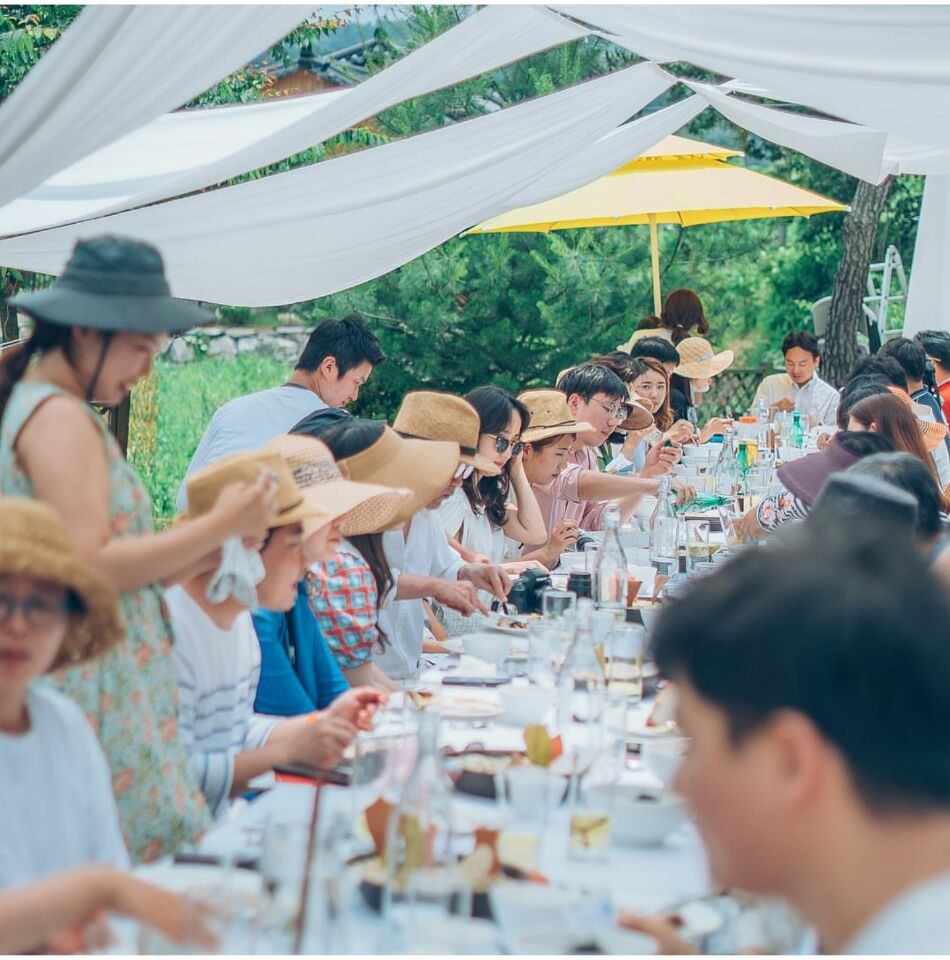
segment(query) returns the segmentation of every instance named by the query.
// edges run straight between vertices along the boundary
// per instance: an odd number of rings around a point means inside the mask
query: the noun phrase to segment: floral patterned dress
[[[122,831],[133,862],[147,862],[196,840],[210,822],[203,796],[191,777],[177,731],[177,690],[171,654],[172,630],[161,587],[154,585],[121,592],[120,603],[128,628],[127,640],[92,662],[59,671],[50,678],[54,685],[80,705],[97,735],[109,763]],[[150,500],[136,472],[126,461],[102,419],[90,407],[90,413],[102,433],[111,484],[110,521],[114,537],[143,535],[153,531]],[[13,446],[24,424],[40,404],[63,390],[48,384],[26,381],[15,386],[0,425],[0,495],[34,497],[32,482],[17,463]]]

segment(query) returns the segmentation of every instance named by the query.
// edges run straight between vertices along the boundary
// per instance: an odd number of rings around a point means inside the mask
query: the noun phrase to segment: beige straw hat
[[[889,386],[888,390],[901,400],[905,405],[909,407],[915,418],[925,447],[931,453],[941,445],[948,433],[947,424],[924,420],[918,417],[915,409],[917,405],[907,392],[895,386]]]
[[[189,478],[186,489],[187,507],[180,519],[192,519],[210,512],[214,507],[223,489],[232,483],[252,483],[256,480],[262,468],[272,470],[277,480],[277,512],[269,522],[270,528],[312,521],[317,518],[331,519],[328,510],[305,499],[303,492],[295,481],[290,467],[279,453],[263,450],[234,454],[201,469]],[[317,529],[321,524],[317,523],[312,528]]]
[[[538,389],[524,392],[517,399],[527,407],[530,416],[528,429],[523,431],[521,439],[526,443],[532,443],[552,437],[593,431],[593,426],[585,422],[577,422],[571,413],[565,395],[558,389]]]
[[[498,476],[501,471],[495,464],[477,452],[480,433],[480,418],[474,407],[461,397],[446,393],[431,391],[414,391],[405,395],[393,425],[397,432],[418,439],[456,442],[460,447],[460,461],[472,466],[484,476]]]
[[[341,532],[346,536],[380,532],[392,526],[400,511],[412,499],[412,490],[359,482],[344,478],[328,446],[314,437],[297,434],[290,434],[276,438],[265,445],[264,450],[281,456],[289,466],[296,483],[303,492],[305,500],[324,512],[324,516],[305,525],[305,531],[308,535],[333,520],[338,518]]]
[[[657,328],[644,328],[635,330],[627,341],[616,348],[619,350],[629,352],[637,341],[649,337],[657,337],[668,340],[672,342],[671,332],[666,328],[661,327]]]
[[[728,349],[715,354],[707,339],[699,337],[688,337],[675,345],[680,357],[680,363],[673,372],[688,379],[710,379],[728,368],[734,362],[734,352]]]
[[[393,526],[401,526],[440,494],[451,480],[459,462],[459,445],[454,442],[419,440],[402,437],[387,425],[380,436],[371,446],[349,457],[338,459],[337,465],[343,477],[350,480],[409,488],[410,496],[401,506],[393,521]]]
[[[25,575],[68,588],[80,602],[80,609],[72,614],[63,642],[49,670],[76,665],[100,655],[125,638],[125,627],[118,603],[117,590],[111,581],[78,556],[60,516],[46,504],[30,499],[0,497],[0,575]]]

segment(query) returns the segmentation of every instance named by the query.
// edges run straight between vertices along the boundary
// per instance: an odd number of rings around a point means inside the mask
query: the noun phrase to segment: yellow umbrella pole
[[[650,239],[654,305],[654,315],[659,317],[661,312],[661,299],[657,225],[655,214],[649,214]]]

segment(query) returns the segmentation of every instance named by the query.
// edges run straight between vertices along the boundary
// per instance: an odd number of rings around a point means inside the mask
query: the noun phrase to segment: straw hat
[[[378,439],[365,449],[336,461],[341,473],[348,480],[371,482],[408,488],[411,495],[402,505],[393,522],[393,526],[401,526],[440,494],[451,480],[459,461],[459,448],[458,443],[404,438],[386,425]]]
[[[340,529],[344,536],[349,536],[382,531],[392,526],[400,511],[412,497],[411,490],[353,481],[344,478],[328,446],[314,437],[296,434],[277,437],[268,443],[263,450],[281,455],[291,469],[295,482],[303,492],[305,499],[323,512],[324,516],[304,528],[308,534],[335,519],[339,519]]]
[[[688,379],[710,379],[729,367],[734,362],[734,352],[728,349],[716,354],[707,339],[699,337],[688,337],[675,345],[680,357],[680,363],[673,372]]]
[[[193,304],[171,297],[161,254],[150,244],[124,237],[106,235],[77,242],[59,278],[48,288],[36,292],[24,293],[9,301],[19,309],[50,323],[110,331],[126,331],[150,334],[184,331],[213,319],[213,314]]]
[[[657,328],[648,328],[638,329],[634,331],[626,343],[620,345],[616,348],[622,351],[629,352],[638,340],[650,337],[657,337],[668,340],[672,342],[671,332],[666,328],[661,327]]]
[[[31,499],[0,497],[0,575],[25,575],[68,588],[81,602],[81,611],[72,614],[63,642],[49,670],[78,664],[98,656],[125,638],[125,627],[119,607],[117,590],[111,581],[78,557],[61,518],[47,505]]]
[[[446,393],[431,391],[414,391],[405,395],[393,425],[397,432],[419,439],[456,442],[460,448],[460,460],[487,476],[497,476],[502,471],[495,464],[477,452],[480,433],[480,418],[474,407],[461,397]]]
[[[272,470],[277,480],[277,512],[268,523],[270,528],[314,521],[317,517],[329,522],[329,510],[311,500],[307,500],[295,481],[289,465],[278,452],[261,450],[231,455],[199,470],[189,478],[186,489],[187,507],[180,519],[192,519],[210,512],[214,507],[223,489],[233,483],[255,483],[262,468]],[[312,524],[312,529],[317,529],[321,524]]]
[[[916,411],[918,405],[912,399],[907,392],[896,386],[889,386],[888,390],[900,399],[913,413],[919,429],[921,437],[929,453],[937,449],[947,436],[948,428],[946,424],[925,420],[919,417]]]
[[[524,392],[517,398],[527,407],[530,417],[528,429],[524,430],[521,438],[526,443],[532,443],[552,437],[594,431],[593,427],[590,423],[576,421],[570,411],[565,395],[558,389],[538,389]]]

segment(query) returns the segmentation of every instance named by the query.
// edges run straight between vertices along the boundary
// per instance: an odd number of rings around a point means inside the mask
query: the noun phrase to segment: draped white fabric
[[[950,175],[931,175],[926,178],[921,214],[919,221],[905,313],[904,335],[909,336],[923,329],[937,329],[950,330],[950,275],[945,252],[950,250]]]
[[[60,271],[76,239],[109,231],[154,242],[164,255],[173,292],[180,297],[252,306],[283,304],[317,297],[353,286],[387,272],[445,241],[465,228],[505,209],[511,198],[595,142],[655,97],[656,71],[643,64],[480,118],[402,141],[281,174],[96,220],[0,241],[0,264],[54,274]]]
[[[663,62],[684,61],[769,89],[774,97],[817,108],[837,117],[903,136],[913,142],[950,150],[950,7],[943,5],[838,6],[834,5],[556,5],[552,8],[614,35],[608,38],[650,59]]]
[[[7,236],[128,209],[196,190],[275,162],[318,143],[398,103],[500,67],[504,64],[587,35],[587,31],[537,5],[486,8],[353,88],[285,101],[175,113],[161,117],[53,176],[27,195],[0,209],[0,236]]]
[[[168,111],[174,110],[268,48],[308,16],[309,8],[298,6],[88,6],[0,107],[0,204],[22,196],[52,174]]]

